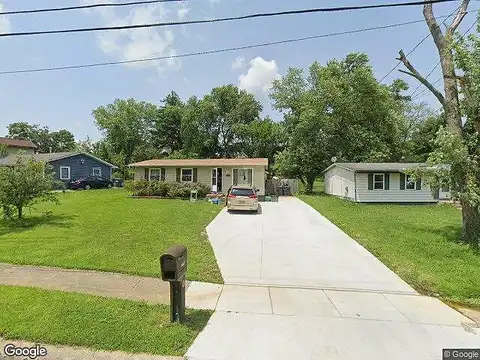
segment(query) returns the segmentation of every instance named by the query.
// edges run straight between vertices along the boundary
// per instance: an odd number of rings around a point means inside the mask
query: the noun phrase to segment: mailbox
[[[171,322],[177,322],[184,323],[185,319],[185,277],[187,269],[187,248],[181,245],[174,245],[165,251],[160,258],[160,263],[162,280],[170,282],[170,304]]]
[[[167,281],[181,281],[184,279],[187,269],[187,250],[185,246],[179,245],[174,245],[165,251],[165,253],[161,255],[160,260],[162,280]]]

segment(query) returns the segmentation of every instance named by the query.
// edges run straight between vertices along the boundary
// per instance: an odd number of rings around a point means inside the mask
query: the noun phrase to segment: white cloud
[[[189,11],[189,8],[183,7],[182,7],[178,9],[177,14],[179,20],[184,20]]]
[[[272,87],[273,80],[280,78],[280,74],[278,72],[278,67],[275,60],[267,61],[261,57],[257,57],[250,61],[250,66],[246,72],[240,75],[238,79],[240,88],[255,94],[259,94],[268,90]]]
[[[10,24],[10,20],[5,16],[0,16],[0,33],[6,33],[10,32],[11,28]],[[4,11],[4,7],[3,3],[0,2],[0,12],[2,12]]]
[[[235,60],[232,64],[231,66],[232,70],[240,69],[244,67],[245,65],[245,60],[244,58],[239,56]]]
[[[173,56],[177,54],[174,45],[175,36],[172,30],[164,28],[143,28],[138,29],[115,31],[108,31],[100,33],[97,37],[99,46],[104,53],[121,61],[133,60],[156,57]],[[169,20],[170,12],[163,4],[159,3],[132,8],[128,13],[122,13],[123,15],[111,8],[102,8],[90,11],[100,15],[104,26],[114,26],[131,25],[164,22]],[[148,62],[131,63],[126,65],[139,68],[155,68],[160,72],[169,69],[180,69],[180,60],[173,58],[168,59]],[[87,3],[93,3],[100,2],[99,0],[91,0]],[[180,9],[177,15],[180,16]],[[185,11],[182,15],[186,15]]]

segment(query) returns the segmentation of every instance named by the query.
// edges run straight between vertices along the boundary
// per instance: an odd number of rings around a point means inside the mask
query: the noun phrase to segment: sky
[[[5,75],[0,75],[0,136],[7,135],[7,124],[21,121],[48,126],[51,130],[66,129],[72,132],[78,140],[102,138],[95,124],[91,111],[100,106],[110,104],[116,99],[133,98],[158,104],[163,97],[173,90],[184,100],[193,95],[201,97],[217,85],[234,84],[254,94],[264,105],[263,114],[280,120],[282,116],[272,109],[268,94],[272,81],[286,73],[289,67],[308,68],[315,60],[323,64],[334,58],[341,59],[351,52],[363,52],[368,54],[376,76],[379,80],[397,63],[398,50],[410,51],[428,32],[426,24],[422,23],[401,27],[238,51],[143,63],[53,72]],[[331,13],[319,13],[251,19],[224,23],[202,24],[132,30],[22,37],[0,38],[0,71],[138,59],[181,54],[378,26],[423,19],[421,6]],[[176,2],[117,8],[107,8],[43,14],[13,15],[0,18],[0,32],[12,32],[69,28],[134,24],[201,19],[308,8],[366,4],[365,0],[295,0],[188,0],[180,3]],[[0,0],[0,11],[111,2],[120,2],[124,0]],[[430,37],[408,58],[422,74],[427,74],[438,61],[438,54]],[[459,2],[434,5],[435,15],[448,15],[458,6]],[[405,75],[395,71],[383,81],[387,84],[398,78],[403,78],[415,89],[417,82]],[[428,102],[435,110],[440,104],[427,92],[418,100]],[[469,13],[462,24],[463,31],[475,21],[476,13]],[[434,81],[441,77],[437,69],[429,78]],[[477,9],[480,5],[474,2],[470,6],[470,10]],[[368,4],[385,2],[370,0]]]

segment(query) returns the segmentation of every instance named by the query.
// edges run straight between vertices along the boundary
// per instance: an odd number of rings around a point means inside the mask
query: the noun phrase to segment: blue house
[[[20,155],[22,156],[31,158],[37,161],[41,161],[51,165],[56,175],[56,179],[65,182],[65,183],[89,176],[100,176],[111,180],[112,176],[113,170],[118,168],[116,166],[94,156],[93,155],[81,152],[62,152],[58,153],[51,153]],[[10,155],[0,160],[0,166],[10,166],[15,165],[18,155]]]

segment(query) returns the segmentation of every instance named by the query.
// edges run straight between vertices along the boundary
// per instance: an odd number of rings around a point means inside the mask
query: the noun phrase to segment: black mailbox
[[[167,281],[181,281],[184,279],[187,269],[187,248],[181,245],[174,245],[165,251],[165,253],[161,255],[160,260],[162,280]]]

